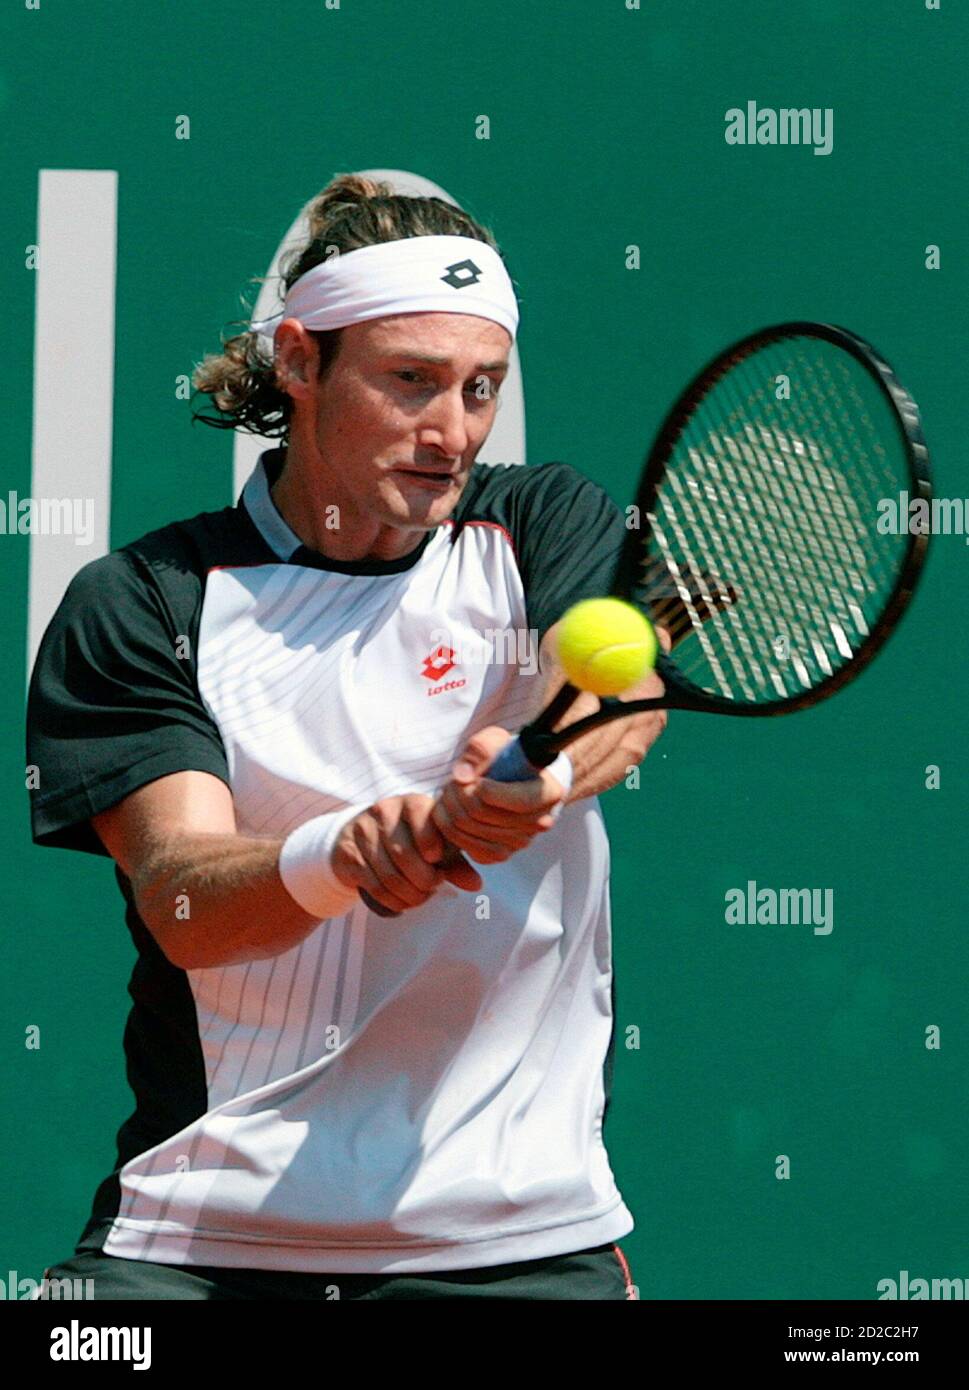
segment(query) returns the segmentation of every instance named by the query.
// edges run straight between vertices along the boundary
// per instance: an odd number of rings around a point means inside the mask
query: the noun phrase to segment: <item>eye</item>
[[[485,404],[490,397],[497,397],[500,390],[501,382],[489,377],[490,387],[488,394],[482,396],[478,395],[479,378],[470,379],[465,388],[466,392],[472,395],[480,404]],[[412,369],[402,369],[394,372],[395,376],[406,384],[415,385],[428,380],[419,372]]]
[[[491,378],[486,378],[489,384],[487,392],[479,397],[478,392],[480,378],[476,378],[469,382],[467,388],[482,404],[486,403],[489,398],[497,398],[500,391],[501,382]]]

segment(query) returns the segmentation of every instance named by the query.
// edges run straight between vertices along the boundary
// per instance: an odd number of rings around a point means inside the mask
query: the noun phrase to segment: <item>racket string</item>
[[[706,470],[702,482],[693,476],[688,480],[700,516],[689,505],[682,507],[698,544],[708,537],[714,554],[719,554],[721,569],[734,590],[739,586],[745,597],[746,625],[727,609],[726,619],[713,618],[714,634],[724,648],[738,678],[745,699],[756,699],[756,690],[769,680],[779,697],[787,692],[774,664],[758,662],[748,626],[754,629],[761,652],[768,653],[777,633],[764,626],[771,616],[769,596],[758,572],[741,546],[741,534],[728,531],[731,509],[740,507],[746,527],[747,548],[765,573],[775,558],[785,555],[769,516],[754,504],[758,494],[744,465],[751,448],[749,439],[739,442],[733,428],[725,430],[704,420],[699,413],[682,441],[695,470]],[[701,646],[713,672],[720,695],[734,699],[734,694],[720,667],[709,662],[711,635],[705,634],[700,613],[691,614]],[[732,393],[721,390],[730,403],[726,424],[735,427],[757,394],[747,387],[747,400],[741,404]],[[796,612],[782,588],[780,596],[789,626],[800,632]],[[667,474],[683,505],[685,498],[674,471]],[[716,503],[719,527],[702,499]],[[703,559],[707,566],[715,563],[709,549]],[[731,386],[741,382],[736,370],[730,377]],[[743,673],[743,658],[750,668],[749,680]]]
[[[731,368],[710,390],[677,438],[660,488],[650,507],[638,586],[642,603],[682,646],[676,665],[699,684],[732,699],[778,699],[818,683],[850,658],[867,635],[902,561],[903,542],[890,546],[873,528],[877,502],[903,473],[889,443],[898,433],[875,384],[849,354],[822,340],[790,339],[762,348]]]
[[[799,376],[804,386],[802,401],[812,434],[791,435],[774,422],[773,428],[760,426],[760,443],[780,450],[761,449],[748,459],[768,486],[774,501],[764,504],[770,520],[764,524],[777,566],[782,572],[786,588],[795,596],[797,620],[780,608],[791,630],[786,635],[793,638],[790,660],[802,685],[810,685],[813,680],[800,654],[809,649],[823,676],[831,675],[833,668],[825,643],[830,636],[845,656],[844,625],[861,611],[843,592],[851,586],[861,597],[873,587],[863,579],[867,559],[855,542],[862,525],[860,516],[848,517],[849,505],[855,505],[851,491],[838,494],[834,470],[824,463],[825,451],[835,456],[814,411],[811,363],[799,360]],[[767,380],[791,382],[787,374],[775,370],[766,370]],[[754,496],[754,479],[749,475],[744,480]],[[832,562],[838,557],[843,567],[836,575]],[[753,431],[749,424],[745,428],[749,439]]]

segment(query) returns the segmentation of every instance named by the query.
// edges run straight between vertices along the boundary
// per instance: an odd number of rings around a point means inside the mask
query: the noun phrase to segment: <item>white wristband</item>
[[[550,813],[554,820],[557,820],[565,804],[565,800],[572,788],[574,772],[574,767],[567,753],[563,750],[553,762],[544,769],[549,772],[563,785],[565,792],[565,797],[553,807]]]
[[[320,921],[345,914],[358,900],[357,888],[348,888],[333,872],[331,858],[334,846],[345,825],[367,808],[363,805],[354,805],[310,819],[290,833],[281,847],[278,862],[279,874],[288,893],[308,914]]]

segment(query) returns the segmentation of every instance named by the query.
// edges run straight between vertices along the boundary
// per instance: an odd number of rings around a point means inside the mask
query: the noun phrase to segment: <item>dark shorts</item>
[[[313,1301],[478,1298],[517,1300],[635,1300],[638,1296],[625,1258],[618,1245],[608,1244],[579,1252],[498,1266],[420,1274],[377,1275],[369,1274],[313,1274],[200,1266],[180,1266],[114,1257],[99,1251],[85,1251],[47,1269],[37,1297],[50,1301],[56,1298],[150,1301],[169,1300],[309,1300]],[[72,1282],[50,1287],[51,1280]]]

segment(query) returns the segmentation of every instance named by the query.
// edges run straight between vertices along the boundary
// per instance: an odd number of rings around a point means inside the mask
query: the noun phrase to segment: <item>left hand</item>
[[[512,783],[494,781],[487,778],[487,770],[501,750],[515,736],[499,726],[489,726],[473,736],[466,745],[431,813],[432,820],[444,836],[477,863],[500,863],[528,845],[535,836],[552,828],[555,822],[550,812],[566,795],[565,787],[545,768],[528,781]]]

